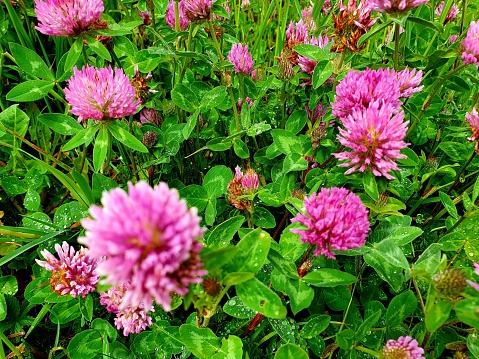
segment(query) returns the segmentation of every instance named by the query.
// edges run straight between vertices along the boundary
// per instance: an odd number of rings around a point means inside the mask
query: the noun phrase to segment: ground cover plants
[[[379,0],[341,1],[263,0],[1,0],[0,11],[0,358],[215,358],[388,358],[479,358],[479,73],[479,10],[477,1]]]

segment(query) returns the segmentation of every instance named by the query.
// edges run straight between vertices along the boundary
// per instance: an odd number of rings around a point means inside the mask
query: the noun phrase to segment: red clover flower
[[[359,197],[345,188],[333,188],[329,189],[323,188],[319,193],[315,193],[304,199],[304,205],[307,215],[300,213],[290,221],[294,222],[298,222],[307,227],[306,229],[291,229],[292,233],[300,234],[302,242],[318,245],[313,255],[324,255],[329,258],[335,259],[335,253],[331,250],[345,250],[362,247],[365,243],[370,226],[368,219],[368,211],[361,201]]]
[[[74,74],[68,82],[68,86],[65,89],[65,97],[71,107],[70,112],[78,116],[79,121],[88,119],[103,120],[120,118],[134,114],[140,105],[140,101],[137,100],[135,88],[125,74],[122,69],[117,68],[113,70],[111,67],[105,68],[97,68],[88,66],[78,70],[75,66]]]
[[[409,336],[404,337],[402,336],[396,340],[392,340],[392,339],[387,342],[380,355],[380,359],[425,359],[424,355],[424,350],[418,346],[418,342]]]
[[[52,272],[50,279],[50,284],[53,291],[61,295],[69,294],[75,298],[78,296],[85,297],[90,292],[94,291],[99,281],[100,276],[96,270],[98,261],[90,257],[87,249],[81,247],[78,252],[65,241],[62,245],[56,244],[55,249],[59,257],[59,260],[47,250],[42,250],[41,253],[46,261],[35,260],[39,265]]]
[[[449,12],[446,16],[444,23],[445,24],[455,19],[459,12],[459,8],[455,5],[452,5],[452,6],[449,11]],[[444,9],[445,3],[443,0],[436,8],[435,11],[435,15],[438,17],[440,17]]]
[[[373,10],[380,12],[393,13],[397,13],[404,12],[409,10],[420,6],[429,2],[429,0],[368,0],[368,6]]]
[[[35,0],[35,11],[39,23],[36,29],[45,35],[65,37],[75,36],[82,32],[90,30],[95,22],[99,20],[104,10],[104,5],[102,0],[90,0],[86,1],[78,0]]]
[[[249,74],[252,72],[254,63],[251,54],[248,53],[248,45],[243,46],[242,44],[234,44],[231,49],[227,57],[228,61],[233,64],[235,72],[243,74]]]
[[[213,2],[212,0],[184,0],[184,10],[187,18],[191,21],[205,21],[210,19],[210,15]]]
[[[82,219],[82,224],[86,231],[85,236],[78,240],[89,247],[91,256],[95,258],[105,258],[98,266],[98,272],[106,277],[104,282],[115,285],[129,281],[131,284],[121,302],[120,310],[130,306],[136,309],[142,302],[145,308],[150,308],[153,300],[162,305],[165,311],[171,310],[171,296],[175,294],[183,295],[187,294],[189,284],[201,283],[201,277],[207,273],[202,267],[199,255],[203,245],[195,239],[203,237],[204,229],[199,226],[200,220],[196,208],[188,209],[186,202],[180,199],[177,189],[170,189],[164,181],[152,188],[143,180],[135,185],[128,183],[128,193],[118,188],[104,193],[101,201],[104,208],[94,205],[89,208],[92,219]]]
[[[479,63],[479,22],[472,21],[468,30],[466,37],[461,44],[463,49],[462,58],[465,64]]]

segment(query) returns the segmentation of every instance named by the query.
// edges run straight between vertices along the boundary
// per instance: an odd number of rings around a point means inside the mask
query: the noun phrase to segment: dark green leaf
[[[74,119],[70,116],[62,114],[50,113],[46,114],[42,114],[38,116],[38,120],[42,123],[56,132],[63,135],[74,135],[81,131],[85,129]]]
[[[185,324],[180,327],[179,331],[181,339],[188,349],[196,356],[201,359],[204,359],[208,358],[217,352],[220,347],[220,339],[215,335],[211,329],[207,328],[198,328],[193,325]]]
[[[94,38],[89,36],[84,37],[87,43],[89,48],[96,54],[105,60],[111,62],[111,56],[109,52],[105,46],[99,41]]]
[[[408,290],[394,297],[391,301],[387,309],[386,316],[386,323],[388,327],[393,327],[399,325],[410,315],[415,311],[418,305],[418,302],[416,297],[412,291]]]
[[[174,88],[171,92],[171,97],[174,103],[181,109],[190,112],[194,112],[200,106],[199,101],[195,93],[187,86],[183,84],[179,83]]]
[[[304,281],[314,286],[321,287],[333,287],[341,285],[347,285],[355,283],[358,279],[356,277],[350,274],[336,269],[328,268],[322,268],[306,274],[303,278]]]
[[[110,138],[107,126],[101,126],[98,134],[96,138],[95,137],[95,142],[93,150],[93,163],[95,171],[98,172],[101,168],[106,159],[108,151],[110,144]]]
[[[251,231],[241,239],[236,246],[239,250],[233,260],[235,267],[235,271],[240,272],[251,272],[256,273],[263,265],[267,257],[271,242],[271,238],[269,234],[259,228]]]
[[[324,332],[329,325],[331,318],[329,315],[313,315],[302,328],[301,335],[303,338],[310,339],[319,335]]]
[[[64,67],[64,71],[65,73],[72,69],[77,62],[80,57],[82,52],[83,43],[83,39],[80,35],[72,45],[68,53]]]
[[[65,144],[61,150],[65,152],[80,146],[83,144],[90,144],[94,137],[96,133],[99,129],[99,125],[96,125],[89,127],[76,132],[76,135]]]
[[[226,264],[229,263],[236,254],[238,250],[235,246],[229,246],[229,247],[217,249],[209,252],[201,256],[202,261],[206,270],[211,271],[215,269],[218,269],[222,267]]]
[[[68,345],[68,353],[70,358],[75,359],[89,359],[97,357],[98,354],[101,353],[103,345],[102,339],[99,332],[93,329],[87,329],[75,335]]]
[[[454,219],[458,219],[459,216],[458,215],[457,210],[454,203],[450,197],[445,193],[441,191],[440,190],[439,195],[440,199],[442,203],[447,211]]]
[[[379,197],[378,187],[377,184],[376,179],[372,172],[368,170],[363,173],[363,181],[364,189],[369,196],[375,201],[378,201]]]
[[[108,126],[110,133],[115,137],[118,142],[128,147],[140,152],[147,153],[148,149],[134,136],[120,126],[114,122],[111,122]]]
[[[213,248],[220,248],[228,245],[241,226],[245,222],[245,217],[241,216],[235,216],[216,226],[208,231],[205,236],[204,240],[207,246]]]

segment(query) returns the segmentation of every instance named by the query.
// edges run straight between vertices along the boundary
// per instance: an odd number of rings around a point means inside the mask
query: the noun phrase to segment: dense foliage
[[[304,1],[300,0],[20,0],[0,1],[0,358],[280,358],[479,358],[479,114],[479,3],[475,0],[437,2],[425,0]]]

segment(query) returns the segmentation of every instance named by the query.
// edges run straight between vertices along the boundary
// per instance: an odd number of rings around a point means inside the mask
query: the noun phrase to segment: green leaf
[[[302,44],[294,46],[294,52],[295,50],[298,54],[313,60],[316,61],[326,61],[330,60],[328,55],[323,49],[318,46],[313,45],[309,44]]]
[[[213,151],[224,151],[230,148],[233,144],[233,142],[231,138],[223,137],[218,137],[211,140],[206,143],[206,148],[207,148]]]
[[[93,317],[93,298],[89,293],[85,298],[79,297],[81,296],[78,297],[79,303],[79,308],[82,315],[88,322],[91,322]]]
[[[25,193],[28,189],[26,187],[24,182],[17,177],[15,176],[7,176],[0,180],[0,182],[5,190],[5,191],[9,197],[13,197],[17,195]]]
[[[404,281],[404,276],[403,276],[401,268],[393,265],[386,260],[376,251],[370,251],[364,255],[364,259],[367,264],[374,268],[377,273],[381,279],[386,280],[395,292],[399,291]]]
[[[244,222],[246,217],[242,216],[236,216],[231,218],[230,218],[218,225],[208,231],[204,237],[204,241],[207,247],[214,248],[219,248],[227,246]]]
[[[319,335],[324,332],[329,325],[331,318],[329,315],[313,315],[302,328],[301,335],[303,338],[310,339]]]
[[[239,297],[236,296],[227,301],[223,307],[223,311],[227,314],[236,318],[244,319],[248,319],[254,317],[256,313],[254,310],[252,310],[246,306],[244,304]]]
[[[429,28],[435,31],[437,31],[441,33],[443,32],[443,28],[440,24],[433,22],[425,20],[421,18],[411,16],[407,16],[407,21],[409,21],[420,25],[420,26]]]
[[[308,167],[308,163],[304,157],[301,153],[293,153],[286,155],[286,156],[283,163],[283,173],[288,173],[294,171],[302,171],[307,169]]]
[[[235,246],[229,246],[229,247],[217,249],[209,252],[201,256],[202,261],[206,270],[211,271],[222,267],[231,261],[236,254],[238,250]]]
[[[267,257],[271,242],[271,238],[269,234],[259,228],[251,231],[241,239],[236,246],[239,250],[233,260],[236,272],[251,272],[256,273],[263,265]]]
[[[289,343],[287,343],[279,348],[276,353],[274,357],[274,359],[309,359],[308,355],[302,348],[297,345]]]
[[[30,119],[23,111],[18,108],[18,103],[9,107],[0,113],[0,130],[4,130],[6,133],[4,134],[0,133],[0,138],[3,140],[1,141],[11,145],[16,148],[20,148],[21,146],[22,140],[16,137],[12,134],[6,131],[7,129],[13,132],[22,137],[24,137],[27,131],[29,124]]]
[[[110,139],[108,127],[104,125],[100,127],[100,131],[95,139],[95,142],[93,150],[93,163],[95,171],[98,172],[102,166],[106,159],[108,151],[110,145]]]
[[[299,279],[299,277],[295,263],[282,257],[280,253],[271,248],[268,253],[267,258],[276,269],[288,277],[294,279]]]
[[[223,279],[223,284],[226,286],[231,286],[239,284],[247,281],[254,277],[254,273],[248,272],[234,272],[227,274]]]
[[[171,97],[174,103],[181,109],[189,112],[193,112],[200,107],[199,101],[195,93],[187,86],[181,83],[177,83],[171,93]]]
[[[254,224],[259,227],[267,229],[276,227],[276,222],[274,217],[270,212],[270,211],[263,207],[257,206],[254,211],[254,213],[252,217],[253,223]]]
[[[350,350],[353,344],[354,340],[355,332],[351,329],[346,329],[336,335],[336,341],[339,347],[344,350]]]
[[[274,269],[272,273],[271,277],[273,288],[279,291],[284,292],[289,296],[291,309],[294,314],[296,314],[302,310],[310,306],[314,297],[314,290],[300,278],[294,279],[290,278],[283,274],[278,270],[278,269]]]
[[[7,304],[5,299],[5,295],[2,293],[0,293],[0,322],[4,320],[6,318],[7,314]]]
[[[442,203],[447,211],[454,219],[458,219],[459,217],[454,203],[450,197],[445,193],[441,191],[440,190],[439,195],[440,199]]]
[[[356,277],[350,274],[336,269],[328,268],[322,268],[306,274],[303,278],[305,282],[318,287],[335,287],[341,285],[347,285],[355,283],[358,279]]]
[[[200,111],[198,108],[193,114],[188,117],[186,125],[183,129],[183,131],[182,131],[184,139],[188,139],[196,126],[198,121],[197,122]]]
[[[280,299],[274,292],[256,278],[252,278],[246,282],[236,285],[236,291],[238,296],[243,302],[246,305],[250,308],[270,318],[282,319],[286,317],[287,312]]]
[[[103,343],[102,339],[99,332],[93,329],[88,329],[82,331],[74,336],[68,345],[67,351],[71,359],[88,359],[95,358],[102,351]]]
[[[109,52],[105,46],[99,41],[92,37],[88,36],[84,36],[89,48],[96,54],[105,60],[111,62],[111,56]]]
[[[250,154],[249,155],[249,150],[247,146],[241,139],[237,138],[233,141],[234,145],[233,148],[236,155],[240,158],[244,159],[249,158]]]
[[[410,226],[412,227],[401,227],[394,229],[391,233],[391,234],[386,237],[389,240],[393,240],[397,245],[402,246],[409,243],[421,235],[424,231],[419,228]]]
[[[117,339],[118,333],[117,329],[116,329],[106,320],[99,318],[97,318],[93,320],[91,324],[91,328],[96,330],[105,338],[109,338],[111,342],[115,341]]]
[[[123,144],[128,147],[140,152],[148,153],[148,149],[134,136],[124,129],[119,125],[114,122],[112,122],[107,126],[114,138],[115,137],[118,142]]]
[[[64,67],[64,71],[65,73],[71,70],[77,62],[81,55],[83,46],[83,39],[80,35],[72,45],[68,53],[65,63]]]
[[[420,256],[417,260],[412,267],[414,276],[424,277],[430,280],[432,276],[437,270],[441,262],[441,249],[443,249],[443,245],[436,243],[432,243]]]
[[[296,110],[291,114],[286,122],[285,127],[286,130],[296,135],[297,134],[303,129],[306,124],[307,120],[306,121],[307,117],[306,111],[302,110]]]
[[[468,325],[477,329],[479,329],[479,314],[477,310],[479,307],[479,298],[475,297],[476,298],[469,298],[461,300],[456,302],[454,309],[457,316],[459,320]]]
[[[427,311],[425,320],[426,328],[431,333],[435,332],[439,327],[445,323],[449,316],[452,309],[452,305],[451,302],[445,301],[440,301],[433,303],[427,307]]]
[[[15,277],[11,275],[6,275],[2,277],[0,277],[0,293],[2,293],[8,295],[14,295],[17,293],[18,289],[18,283],[16,277]]]
[[[207,191],[209,196],[212,197],[217,198],[226,192],[226,187],[233,177],[232,171],[225,166],[219,165],[211,168],[205,176],[203,182],[203,186]]]
[[[371,170],[370,172],[369,170],[363,173],[363,183],[365,192],[375,201],[378,201],[379,197],[378,187],[377,184],[376,179],[374,175]]]
[[[312,79],[312,85],[314,89],[316,89],[323,84],[324,84],[324,82],[330,78],[333,73],[333,67],[331,61],[327,60],[328,61],[319,61],[316,65],[313,72]]]
[[[409,269],[409,263],[404,254],[400,248],[397,243],[390,239],[387,238],[376,244],[372,249],[374,251],[386,261],[390,264],[407,270]]]
[[[300,141],[298,137],[292,133],[288,131],[279,129],[274,129],[270,131],[273,138],[274,143],[281,152],[285,154],[290,154],[294,153],[298,154],[302,152],[302,146]]]
[[[415,311],[418,305],[418,302],[416,297],[412,291],[408,290],[394,297],[391,301],[387,309],[386,314],[386,323],[388,327],[393,327],[399,325],[410,315]]]
[[[36,77],[43,78],[47,80],[54,81],[55,79],[51,71],[40,56],[36,52],[29,49],[25,47],[15,43],[8,43],[13,57],[20,68],[28,74]]]
[[[225,86],[218,86],[209,91],[202,96],[200,106],[201,109],[207,110],[218,107],[225,99],[227,95]]]
[[[65,152],[80,146],[83,144],[90,144],[99,128],[100,128],[98,124],[93,126],[89,127],[76,132],[76,135],[72,138],[63,146],[62,151],[64,151]]]
[[[25,208],[29,211],[36,211],[39,209],[41,200],[40,195],[35,191],[31,189],[28,189],[24,199],[24,204]]]
[[[75,119],[68,115],[52,113],[47,114],[43,114],[39,115],[37,119],[42,123],[54,131],[60,134],[65,135],[75,135],[80,131],[85,130]]]
[[[378,33],[391,24],[393,22],[389,20],[381,24],[379,22],[374,25],[368,32],[361,36],[357,43],[357,47],[359,47],[366,41],[371,37]]]
[[[469,334],[466,341],[467,345],[467,347],[473,355],[475,358],[479,358],[479,339],[477,335],[475,334]]]
[[[201,359],[208,358],[217,352],[220,347],[220,339],[215,335],[211,329],[207,328],[198,328],[193,325],[185,324],[181,325],[179,331],[181,339],[188,349],[196,356]]]
[[[190,185],[179,190],[179,195],[187,201],[188,207],[197,207],[199,212],[203,211],[208,203],[208,194],[206,190],[203,186],[195,185]]]
[[[56,304],[52,307],[50,321],[56,324],[65,324],[70,322],[80,317],[81,315],[80,308],[78,300],[69,300],[71,301]]]
[[[286,342],[295,343],[295,322],[291,318],[279,319],[274,319],[268,318],[268,320],[271,325],[276,333]]]
[[[26,102],[35,101],[41,99],[47,95],[52,88],[53,90],[54,84],[52,81],[44,80],[30,80],[19,84],[9,91],[6,96],[6,99],[10,101],[21,102]]]
[[[479,196],[479,176],[478,176],[475,182],[473,189],[471,200],[474,204]]]
[[[379,320],[381,316],[382,312],[382,310],[378,310],[366,318],[356,331],[355,340],[358,343],[362,341],[362,340],[367,334],[370,330],[370,329],[374,327]]]
[[[216,354],[211,357],[211,359],[235,359],[243,357],[243,351],[242,349],[243,345],[242,340],[238,337],[233,335],[229,335],[228,339],[224,338],[222,340],[222,346]],[[224,9],[223,7],[220,8]]]

